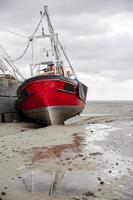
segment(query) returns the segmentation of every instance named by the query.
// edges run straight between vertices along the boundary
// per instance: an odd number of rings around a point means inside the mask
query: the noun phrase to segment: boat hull
[[[35,121],[43,122],[47,124],[56,125],[63,124],[63,122],[72,117],[80,113],[84,109],[85,105],[85,100],[83,96],[83,100],[79,94],[79,84],[77,81],[64,78],[64,77],[54,75],[52,76],[35,77],[30,79],[29,79],[20,86],[17,90],[19,103],[23,113],[29,118]],[[83,92],[82,90],[81,95]]]
[[[63,122],[70,118],[74,116],[78,113],[82,112],[82,108],[78,106],[50,106],[46,108],[44,107],[45,108],[40,108],[32,110],[25,112],[24,113],[27,117],[36,121],[45,122],[43,123],[54,125],[59,125],[65,123]]]

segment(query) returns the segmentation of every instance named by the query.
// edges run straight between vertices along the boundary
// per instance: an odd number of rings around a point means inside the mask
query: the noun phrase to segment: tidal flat
[[[64,124],[66,125],[41,127],[37,124],[25,122],[1,123],[0,126],[0,200],[52,200],[89,200],[93,199],[100,200],[133,200],[133,140],[133,102],[122,101],[120,102],[113,102],[88,102],[85,110],[80,116],[72,118]]]

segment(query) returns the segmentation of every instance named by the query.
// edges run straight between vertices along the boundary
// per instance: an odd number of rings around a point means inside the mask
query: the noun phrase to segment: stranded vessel
[[[19,87],[17,91],[18,99],[22,112],[29,118],[35,121],[41,122],[45,123],[49,125],[56,125],[63,124],[65,120],[66,120],[81,113],[84,108],[86,103],[87,87],[78,80],[71,64],[64,49],[59,40],[58,36],[59,35],[55,33],[49,17],[48,10],[47,6],[44,6],[44,11],[40,13],[41,19],[32,37],[30,37],[30,41],[32,44],[32,54],[31,75],[32,77],[24,81]],[[49,39],[45,47],[41,51],[42,55],[38,63],[34,63],[34,58],[35,54],[34,49],[35,47],[34,42],[39,39]],[[44,17],[47,23],[48,34],[44,33],[44,25],[43,21]],[[39,26],[42,26],[42,32],[40,36],[35,36],[39,29]],[[44,62],[44,54],[46,54],[45,57],[46,57]]]

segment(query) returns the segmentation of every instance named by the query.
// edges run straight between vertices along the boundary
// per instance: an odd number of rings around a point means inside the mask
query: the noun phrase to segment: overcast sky
[[[49,11],[55,30],[59,33],[61,41],[66,48],[74,68],[80,80],[88,85],[88,99],[96,100],[97,99],[104,99],[113,100],[133,99],[133,0],[62,0],[47,0],[46,2],[49,7]],[[34,31],[39,19],[39,11],[42,9],[43,1],[39,0],[0,0],[0,27],[28,36]],[[6,49],[13,58],[19,56],[25,47],[27,42],[27,40],[10,34],[0,30],[0,42]],[[28,53],[23,60],[15,65],[19,67],[23,74],[27,74],[29,69],[29,63],[31,63]]]

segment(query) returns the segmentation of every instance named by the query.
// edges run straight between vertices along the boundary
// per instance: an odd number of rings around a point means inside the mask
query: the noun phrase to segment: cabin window
[[[69,84],[65,84],[64,86],[64,90],[71,92],[75,92],[75,89],[73,85]]]
[[[25,89],[21,91],[19,95],[20,100],[22,100],[26,99],[29,95],[29,94],[26,89]]]

